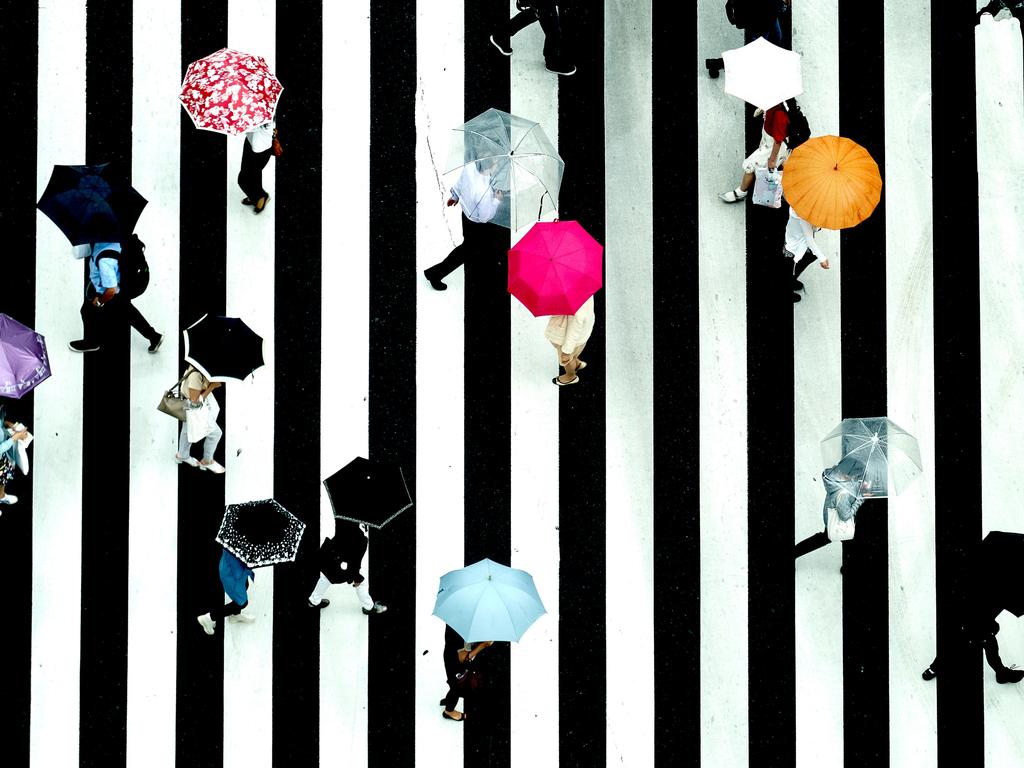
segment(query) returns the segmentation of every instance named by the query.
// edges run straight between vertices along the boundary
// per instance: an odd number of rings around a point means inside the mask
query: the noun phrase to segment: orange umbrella
[[[867,150],[852,140],[843,137],[828,135],[810,139],[795,149],[784,164],[784,197],[800,217],[814,226],[830,229],[840,229],[854,226],[869,217],[880,200],[882,182],[878,166]]]

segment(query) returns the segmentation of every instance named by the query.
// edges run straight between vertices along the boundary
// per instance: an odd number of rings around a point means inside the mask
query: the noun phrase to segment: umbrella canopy
[[[508,290],[536,316],[574,314],[586,300],[602,287],[603,248],[577,221],[556,221],[552,222],[537,222],[509,252],[508,273]]]
[[[230,135],[239,135],[273,119],[283,87],[262,57],[227,48],[223,48],[190,64],[183,81],[179,99],[197,128]]]
[[[55,165],[46,188],[37,203],[37,208],[53,221],[74,246],[94,242],[120,242],[132,233],[147,202],[109,163],[88,166]]]
[[[243,380],[264,364],[263,346],[264,340],[238,318],[206,314],[183,332],[185,348],[184,359],[198,369],[204,376],[212,381]]]
[[[984,537],[981,547],[981,576],[979,586],[982,597],[979,601],[991,607],[1009,611],[1018,617],[1024,616],[1024,585],[1021,581],[1022,570],[1024,570],[1024,534],[998,531],[992,531]]]
[[[396,464],[374,462],[362,457],[357,457],[324,481],[336,518],[364,524],[379,529],[413,505],[401,468]]]
[[[227,505],[221,525],[215,540],[250,568],[254,568],[284,562],[294,562],[306,525],[272,498],[236,504]]]
[[[775,45],[760,37],[741,48],[723,51],[725,66],[725,92],[741,99],[762,109],[766,110],[802,93],[801,55]]]
[[[878,166],[866,149],[848,138],[828,135],[810,139],[795,149],[786,160],[784,194],[785,198],[800,217],[814,226],[830,229],[840,229],[854,226],[869,217],[879,202],[882,188],[882,181]]]
[[[838,465],[847,475],[864,484],[864,495],[879,498],[899,494],[921,472],[922,464],[917,440],[887,417],[845,418],[821,443],[823,459],[827,467]]]
[[[44,339],[42,335],[4,313],[0,313],[0,396],[18,399],[50,377],[51,373]]]
[[[459,174],[455,187],[465,190],[459,198],[465,214],[472,219],[479,218],[515,230],[538,220],[543,214],[557,211],[559,191],[564,165],[555,148],[538,123],[491,108],[454,130],[446,173]]]
[[[518,641],[529,627],[546,612],[530,573],[484,559],[467,567],[447,573],[441,577],[433,613],[454,629],[468,642],[489,641]]]

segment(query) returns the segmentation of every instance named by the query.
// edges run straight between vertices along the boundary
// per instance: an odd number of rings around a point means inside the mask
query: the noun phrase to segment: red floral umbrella
[[[239,135],[273,119],[283,87],[269,67],[264,58],[231,49],[224,48],[190,64],[183,81],[179,99],[198,128],[231,135]]]
[[[556,221],[552,222],[537,222],[509,252],[508,273],[508,290],[536,316],[574,314],[602,285],[603,248],[577,221]]]

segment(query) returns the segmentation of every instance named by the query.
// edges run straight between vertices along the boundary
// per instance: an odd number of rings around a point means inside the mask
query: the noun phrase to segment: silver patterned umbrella
[[[227,505],[221,525],[215,540],[237,557],[248,567],[252,568],[286,562],[294,562],[306,525],[272,498]]]

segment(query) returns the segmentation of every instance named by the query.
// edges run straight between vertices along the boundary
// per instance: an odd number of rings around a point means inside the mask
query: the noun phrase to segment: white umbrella
[[[845,418],[821,443],[822,457],[826,467],[837,466],[844,472],[865,485],[865,496],[883,498],[898,494],[923,470],[918,443],[915,437],[887,417]]]
[[[775,45],[762,38],[757,39],[741,48],[723,51],[725,66],[725,92],[738,97],[764,110],[768,109],[802,93],[801,55]]]

